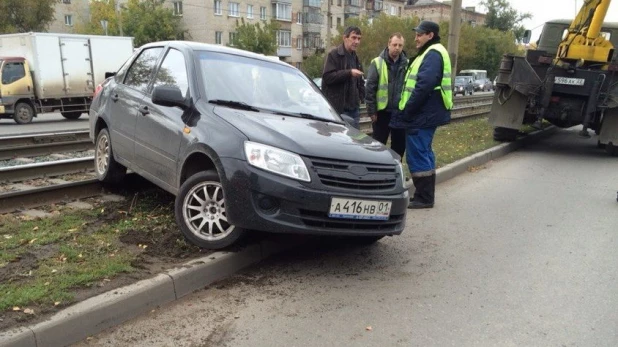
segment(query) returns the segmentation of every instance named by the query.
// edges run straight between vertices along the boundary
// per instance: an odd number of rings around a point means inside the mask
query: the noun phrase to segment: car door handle
[[[118,94],[113,94],[115,95],[111,96],[112,101],[116,102],[117,100],[118,102],[119,98]]]
[[[148,106],[144,105],[139,107],[139,111],[141,114],[145,116],[145,115],[149,114],[149,110]]]

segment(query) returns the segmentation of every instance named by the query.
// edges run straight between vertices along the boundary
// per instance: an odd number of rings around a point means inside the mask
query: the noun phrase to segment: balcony
[[[271,0],[271,4],[281,3],[284,4],[292,4],[292,0]]]
[[[303,5],[304,7],[315,8],[321,8],[321,0],[303,0]]]
[[[292,53],[292,48],[290,47],[278,47],[277,50],[277,56],[282,57],[291,57]]]
[[[360,12],[362,8],[361,4],[361,0],[345,0],[344,10],[344,14],[346,18],[350,17],[351,16],[359,16]]]
[[[308,9],[303,12],[303,33],[320,33],[323,24],[324,16],[319,9],[312,10]]]
[[[366,10],[369,11],[379,12],[383,11],[384,7],[383,1],[381,0],[368,0],[366,3]]]

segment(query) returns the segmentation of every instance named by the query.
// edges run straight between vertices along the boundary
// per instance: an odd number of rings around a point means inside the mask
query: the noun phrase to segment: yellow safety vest
[[[384,60],[381,56],[373,59],[371,63],[376,65],[377,70],[379,74],[379,78],[378,89],[376,94],[377,104],[376,110],[379,111],[385,109],[387,105],[388,101],[388,73],[387,64],[385,64]]]
[[[437,43],[428,47],[428,49],[420,56],[415,59],[406,74],[405,81],[406,79],[405,85],[402,91],[402,95],[399,104],[399,109],[404,110],[406,104],[414,90],[417,80],[418,71],[425,56],[431,50],[435,50],[441,54],[443,61],[443,77],[441,81],[441,85],[434,88],[434,90],[440,90],[445,107],[447,110],[451,110],[453,106],[451,67],[450,58],[447,51],[443,45]]]

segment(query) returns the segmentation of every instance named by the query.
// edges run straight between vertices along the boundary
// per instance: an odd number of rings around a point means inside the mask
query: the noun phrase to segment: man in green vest
[[[418,53],[409,66],[406,74],[404,86],[399,104],[399,111],[393,114],[390,125],[393,128],[406,129],[406,158],[415,188],[415,192],[408,207],[413,209],[430,208],[434,207],[436,173],[435,168],[435,157],[432,147],[433,137],[438,126],[444,125],[450,122],[453,103],[451,73],[451,62],[447,51],[440,41],[438,24],[430,21],[422,21],[415,30],[416,34],[415,41]]]
[[[397,110],[403,87],[408,60],[403,50],[404,44],[404,39],[402,33],[394,33],[389,37],[388,45],[380,55],[372,60],[367,74],[366,93],[365,101],[368,114],[372,121],[372,126],[373,130],[372,137],[385,145],[390,134],[391,137],[391,149],[401,156],[402,158],[405,150],[405,131],[402,129],[391,129],[389,125],[392,113]]]

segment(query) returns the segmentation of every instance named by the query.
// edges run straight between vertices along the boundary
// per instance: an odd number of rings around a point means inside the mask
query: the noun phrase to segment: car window
[[[163,47],[154,47],[143,50],[131,66],[127,72],[127,75],[124,84],[131,86],[143,92],[146,92],[157,60],[163,50]]]
[[[154,86],[167,85],[176,86],[181,90],[183,97],[186,97],[188,90],[188,79],[185,59],[183,54],[179,51],[174,49],[170,49],[164,59],[155,79]]]
[[[25,77],[25,73],[24,64],[21,62],[9,62],[4,65],[2,72],[2,84],[9,84],[14,82],[24,77]]]
[[[129,67],[139,51],[135,50],[131,55],[118,70],[114,78],[119,83],[123,83],[126,73]]]

